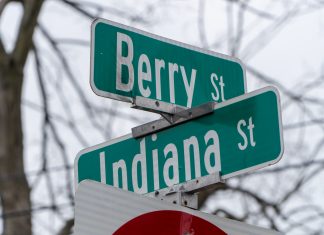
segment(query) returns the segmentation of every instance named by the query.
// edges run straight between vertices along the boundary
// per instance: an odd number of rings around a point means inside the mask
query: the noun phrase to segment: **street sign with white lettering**
[[[232,220],[205,213],[169,203],[156,199],[146,197],[88,180],[81,183],[76,193],[75,222],[74,235],[128,235],[132,234],[137,235],[167,235],[258,235],[279,235],[279,232],[258,227]]]
[[[245,79],[245,70],[238,59],[171,40],[136,29],[103,19],[96,19],[92,25],[91,54],[91,86],[94,92],[98,95],[132,103],[136,96],[148,98],[187,107],[193,107],[210,101],[214,101],[219,103],[234,97],[244,94],[246,88]]]
[[[281,158],[283,151],[283,146],[281,122],[280,103],[278,91],[272,87],[267,87],[262,89],[240,96],[216,105],[212,113],[137,139],[129,135],[83,150],[78,155],[75,162],[75,169],[76,183],[86,179],[90,179],[139,193],[148,193],[219,172],[223,179],[273,164]]]

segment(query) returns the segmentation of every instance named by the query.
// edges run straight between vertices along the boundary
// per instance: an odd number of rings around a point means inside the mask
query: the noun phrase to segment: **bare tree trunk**
[[[31,211],[30,190],[24,170],[23,153],[23,138],[21,114],[21,97],[23,81],[23,70],[31,47],[34,30],[37,24],[37,19],[44,0],[30,0],[22,2],[24,10],[17,36],[14,49],[11,54],[6,53],[0,36],[0,197],[1,197],[4,226],[4,235],[32,235]],[[10,1],[11,0],[7,0],[1,4],[1,12]]]
[[[23,68],[17,66],[10,60],[7,65],[1,65],[0,72],[0,188],[2,203],[2,208],[4,216],[4,227],[5,235],[12,235],[31,234],[31,216],[30,191],[24,171],[23,156],[23,139],[21,117],[21,96],[23,72]]]

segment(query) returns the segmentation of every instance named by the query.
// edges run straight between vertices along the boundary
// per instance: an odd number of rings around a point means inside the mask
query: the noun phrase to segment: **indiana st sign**
[[[133,102],[134,97],[139,96],[187,107],[196,106],[210,101],[214,101],[219,103],[245,93],[245,70],[238,59],[181,43],[113,22],[97,18],[92,25],[91,54],[91,87],[97,95],[128,102]]]
[[[273,164],[281,158],[283,151],[283,146],[279,95],[276,89],[271,87],[267,87],[216,105],[213,113],[178,125],[144,137],[136,139],[129,135],[83,150],[78,155],[75,162],[76,183],[86,179],[90,179],[142,194],[165,188],[219,172],[223,179]]]
[[[139,195],[95,182],[86,180],[81,183],[76,193],[75,220],[74,235],[106,235],[110,234],[115,235],[130,235],[128,234],[155,235],[185,235],[201,234],[208,235],[279,235],[280,233],[275,231],[262,228],[236,221],[219,217],[214,215],[208,214],[195,210],[165,202],[160,200]]]

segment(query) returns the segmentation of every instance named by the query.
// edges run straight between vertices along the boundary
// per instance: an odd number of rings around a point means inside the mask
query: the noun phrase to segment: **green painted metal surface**
[[[133,97],[140,96],[182,106],[191,107],[211,101],[222,102],[245,93],[245,70],[238,59],[178,42],[106,20],[98,19],[92,25],[91,56],[91,86],[94,92],[98,95],[132,103]]]
[[[283,146],[279,95],[276,89],[271,87],[261,89],[216,105],[213,113],[178,125],[147,136],[143,138],[135,139],[130,135],[125,136],[81,151],[75,161],[76,183],[86,179],[91,179],[139,193],[146,193],[215,173],[219,170],[223,179],[227,178],[276,163],[281,158],[283,151]]]

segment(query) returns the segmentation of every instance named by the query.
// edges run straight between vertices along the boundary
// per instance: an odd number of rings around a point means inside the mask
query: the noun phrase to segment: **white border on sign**
[[[279,122],[280,144],[280,152],[278,156],[274,160],[266,162],[241,170],[221,176],[221,179],[227,179],[231,177],[249,172],[277,163],[282,157],[284,150],[282,121],[280,103],[280,97],[278,89],[273,86],[269,86],[262,88],[252,92],[239,96],[223,102],[216,105],[214,111],[228,105],[239,102],[241,101],[258,95],[264,93],[271,91],[276,95],[277,105],[278,118]],[[78,163],[80,156],[84,154],[101,148],[106,147],[125,140],[132,138],[132,134],[128,134],[118,138],[108,141],[102,143],[82,150],[78,153],[76,157],[74,162],[75,180],[75,189],[77,189],[78,181]]]
[[[225,180],[234,176],[242,174],[266,167],[274,164],[280,161],[284,152],[283,131],[282,124],[281,105],[279,92],[277,88],[273,86],[267,86],[265,87],[249,93],[248,94],[239,96],[232,99],[230,99],[227,103],[226,101],[218,105],[217,104],[215,109],[220,108],[227,105],[238,102],[247,98],[258,95],[265,92],[272,91],[276,95],[277,105],[277,109],[279,125],[280,141],[280,152],[279,154],[274,160],[266,162],[238,171],[228,174],[221,176],[221,178]]]
[[[117,100],[132,103],[133,99],[134,98],[130,97],[119,95],[105,91],[99,90],[96,86],[94,82],[94,48],[95,28],[98,23],[103,23],[117,27],[126,30],[143,35],[147,37],[174,45],[180,47],[188,49],[194,51],[209,55],[219,58],[238,63],[241,67],[243,72],[244,94],[247,92],[246,85],[246,70],[244,65],[240,59],[223,54],[215,52],[194,46],[184,43],[169,39],[161,36],[155,35],[145,31],[141,30],[112,21],[100,18],[97,18],[92,22],[91,27],[91,37],[90,60],[90,86],[94,93],[100,96]]]

